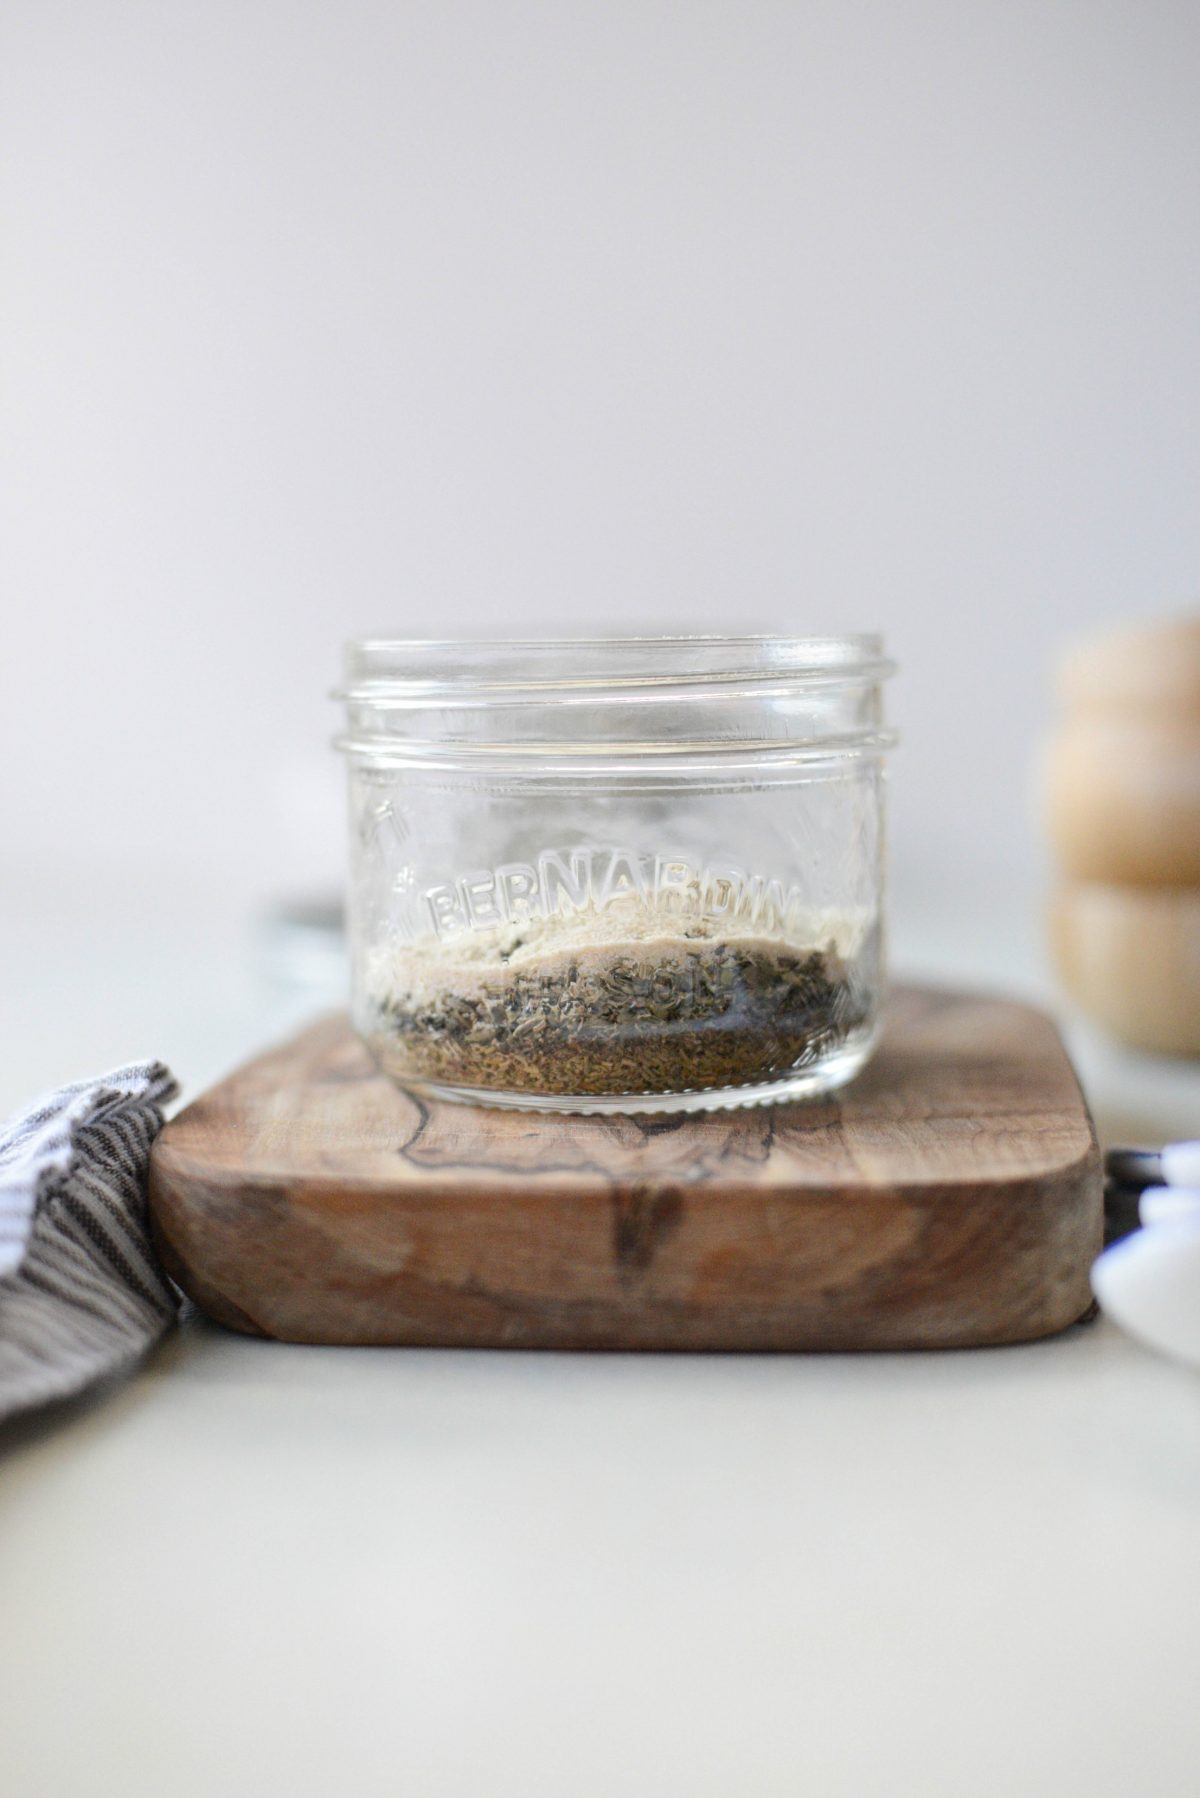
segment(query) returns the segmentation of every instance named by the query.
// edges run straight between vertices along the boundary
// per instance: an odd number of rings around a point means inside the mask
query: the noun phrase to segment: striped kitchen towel
[[[63,1087],[0,1128],[0,1420],[79,1393],[92,1384],[130,1367],[172,1325],[179,1299],[155,1257],[146,1225],[146,1178],[150,1147],[162,1124],[162,1106],[178,1093],[174,1078],[162,1063],[145,1062],[123,1067],[99,1079]]]

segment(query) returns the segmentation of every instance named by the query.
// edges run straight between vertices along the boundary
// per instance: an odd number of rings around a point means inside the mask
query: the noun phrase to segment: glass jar
[[[874,635],[831,638],[705,637],[513,642],[360,641],[347,646],[345,689],[351,821],[349,906],[354,1022],[381,1068],[406,1087],[442,1098],[533,1110],[583,1113],[692,1111],[822,1095],[860,1070],[875,1041],[883,977],[883,753],[893,740],[882,724],[881,683],[891,670]]]

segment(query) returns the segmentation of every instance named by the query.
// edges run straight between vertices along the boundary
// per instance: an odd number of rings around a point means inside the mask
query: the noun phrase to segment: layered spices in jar
[[[888,669],[877,639],[690,639],[544,644],[367,644],[350,646],[347,673],[352,829],[351,919],[355,1023],[381,1067],[403,1084],[451,1098],[536,1109],[580,1111],[690,1110],[820,1094],[848,1080],[868,1056],[875,1036],[883,974],[883,727],[878,689]]]

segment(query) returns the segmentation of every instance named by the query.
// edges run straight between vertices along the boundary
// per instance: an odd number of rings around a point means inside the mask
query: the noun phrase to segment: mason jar
[[[363,640],[347,646],[344,690],[350,814],[349,918],[353,1022],[380,1067],[406,1088],[445,1099],[530,1110],[581,1113],[679,1112],[809,1098],[843,1085],[864,1065],[876,1038],[884,976],[884,754],[893,740],[883,723],[881,683],[892,670],[876,635],[811,638],[729,637],[447,642]]]

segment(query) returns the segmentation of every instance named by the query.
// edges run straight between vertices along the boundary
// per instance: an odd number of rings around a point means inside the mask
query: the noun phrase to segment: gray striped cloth
[[[79,1393],[94,1383],[128,1369],[171,1325],[178,1312],[178,1297],[158,1263],[149,1238],[146,1211],[146,1177],[150,1147],[162,1124],[162,1106],[178,1093],[172,1074],[159,1062],[144,1062],[121,1068],[99,1079],[63,1087],[0,1128],[0,1420]]]

